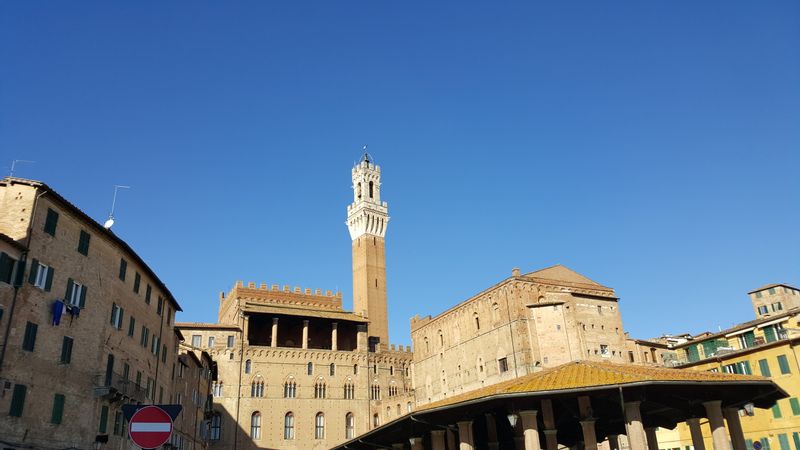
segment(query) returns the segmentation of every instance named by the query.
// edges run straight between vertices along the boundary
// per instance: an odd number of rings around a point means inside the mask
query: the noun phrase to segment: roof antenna
[[[112,203],[111,211],[108,218],[104,224],[104,228],[108,230],[113,226],[114,222],[114,215],[113,217],[116,201],[117,193],[119,189],[130,189],[130,186],[116,185],[114,187],[114,193]]]
[[[12,163],[10,172],[9,177],[13,177],[14,175],[15,167],[17,163],[35,163],[35,161],[25,160],[13,160]]]

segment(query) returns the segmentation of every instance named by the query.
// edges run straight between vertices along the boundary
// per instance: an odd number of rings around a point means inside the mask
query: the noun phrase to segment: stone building
[[[576,360],[593,360],[623,363],[628,361],[628,347],[614,290],[599,284],[561,265],[557,265],[523,275],[515,268],[510,277],[434,317],[411,318],[411,331],[414,350],[414,381],[417,405],[421,405]]]
[[[794,287],[786,284],[768,284],[752,291],[748,293],[752,303],[756,317],[761,318],[779,314],[786,310],[800,307],[800,289]]]
[[[388,345],[388,320],[384,241],[388,219],[388,205],[380,200],[381,169],[365,156],[352,170],[354,201],[347,209],[347,222],[352,241],[354,312],[343,310],[341,294],[317,289],[239,282],[225,295],[220,296],[217,324],[183,323],[177,325],[193,347],[207,351],[217,363],[218,378],[212,387],[214,402],[211,437],[214,448],[238,450],[260,448],[303,449],[328,448],[405,414],[413,409],[414,401],[411,379],[411,348]]]
[[[103,227],[51,188],[40,182],[16,178],[4,178],[0,183],[0,327],[2,334],[0,353],[0,439],[3,448],[91,448],[96,440],[107,441],[104,448],[121,449],[129,447],[121,405],[128,403],[170,403],[173,399],[172,377],[178,358],[179,339],[174,330],[174,317],[180,306],[164,283],[134,250],[114,233]],[[193,429],[191,439],[202,439]]]
[[[191,347],[183,342],[183,336],[176,330],[181,340],[176,368],[172,378],[172,384],[173,390],[170,403],[182,405],[182,412],[174,421],[174,430],[171,443],[175,449],[196,450],[206,449],[212,434],[218,430],[216,423],[212,422],[212,400],[210,396],[212,383],[216,382],[216,365],[208,353]]]

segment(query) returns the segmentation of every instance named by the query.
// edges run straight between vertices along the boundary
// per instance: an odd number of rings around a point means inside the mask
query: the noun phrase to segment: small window
[[[136,323],[135,319],[132,315],[129,318],[128,337],[133,337],[134,335]]]
[[[62,394],[55,394],[54,397],[53,406],[51,414],[51,423],[56,424],[61,424],[62,422],[65,400],[65,396]]]
[[[13,417],[21,417],[23,413],[27,389],[26,385],[16,384],[14,387],[11,400],[9,415]]]
[[[123,281],[125,281],[126,277],[127,266],[127,262],[124,258],[120,260],[119,273],[119,279]]]
[[[355,432],[355,426],[354,415],[351,413],[347,413],[345,419],[346,439],[350,439],[354,438]]]
[[[35,258],[32,263],[29,279],[29,283],[45,291],[50,291],[54,274],[54,271],[52,267],[40,263]]]
[[[331,363],[329,367],[329,374],[330,376],[334,376],[336,371],[336,367],[334,363]]]
[[[31,322],[27,322],[22,346],[23,350],[28,351],[33,351],[35,347],[37,333],[38,329],[38,325]]]
[[[373,427],[377,428],[378,427],[380,426],[380,421],[379,414],[375,413],[373,416]]]
[[[610,356],[609,347],[608,345],[602,344],[600,346],[600,355],[604,357],[608,357]]]
[[[320,440],[325,438],[325,426],[324,413],[320,412],[316,414],[315,421],[315,439]]]
[[[44,227],[44,232],[51,235],[51,236],[55,236],[55,234],[59,217],[59,214],[52,209],[48,208],[45,222]]]
[[[147,284],[146,286],[145,295],[145,303],[149,305],[151,300],[152,290],[152,289],[151,285]]]
[[[88,257],[89,246],[91,235],[85,231],[81,229],[80,234],[79,241],[77,249],[78,252]]]
[[[138,294],[140,290],[141,278],[140,272],[136,272],[134,278],[133,288],[133,292]]]
[[[770,295],[774,295],[775,294],[775,290],[774,288],[770,288],[768,292],[769,292]]]
[[[354,364],[353,369],[353,374],[356,375],[358,374],[358,365],[356,364]]]
[[[62,343],[62,347],[60,359],[60,364],[69,364],[71,361],[71,357],[73,346],[73,338],[64,335]]]
[[[213,348],[215,343],[215,337],[213,336],[209,336],[208,339],[208,346],[209,348]]]
[[[67,288],[64,300],[68,305],[77,306],[81,308],[85,307],[86,296],[87,292],[87,287],[83,285],[76,282],[70,278],[67,283]]]
[[[246,374],[250,374],[252,369],[252,363],[250,359],[247,359],[245,362],[245,368],[244,370]]]
[[[296,382],[291,378],[285,382],[284,385],[284,398],[296,398]]]
[[[762,298],[762,292],[758,291],[760,292],[756,292],[755,295],[756,298]]]
[[[504,373],[508,371],[508,365],[507,358],[506,357],[498,359],[499,373]]]
[[[164,300],[163,299],[160,295],[158,298],[157,305],[157,315],[162,315],[163,309]]]
[[[230,348],[234,347],[234,336],[231,335],[227,337],[227,347]]]
[[[192,335],[192,346],[195,347],[200,347],[202,344],[202,336],[200,335]]]
[[[258,412],[254,412],[251,416],[251,428],[250,437],[255,440],[260,439],[261,435],[261,414]]]
[[[307,375],[313,375],[313,364],[312,362],[308,362],[307,365]]]

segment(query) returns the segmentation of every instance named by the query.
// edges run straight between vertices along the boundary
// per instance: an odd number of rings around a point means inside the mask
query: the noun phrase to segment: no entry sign
[[[159,447],[168,441],[173,430],[173,421],[169,414],[158,406],[147,406],[135,412],[131,418],[129,424],[129,434],[131,439],[135,444],[143,449],[154,449]]]

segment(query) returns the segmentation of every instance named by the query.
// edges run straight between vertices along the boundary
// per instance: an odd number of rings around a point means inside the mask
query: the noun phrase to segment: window
[[[135,274],[133,286],[133,292],[137,294],[139,293],[141,280],[141,276],[139,272],[136,272]]]
[[[208,347],[210,348],[214,347],[215,341],[215,337],[213,336],[209,336],[208,339]]]
[[[69,364],[71,361],[71,357],[73,345],[73,338],[64,335],[63,339],[60,360],[60,364]]]
[[[480,330],[480,321],[477,313],[476,311],[473,315],[475,326],[476,330]]]
[[[344,398],[347,399],[353,399],[354,397],[354,386],[350,380],[349,380],[345,383],[344,388]]]
[[[162,314],[164,301],[162,297],[160,296],[158,297],[157,306],[157,314],[160,316]]]
[[[313,375],[313,364],[312,362],[308,362],[307,365],[307,374],[309,375]]]
[[[784,355],[779,355],[777,358],[779,365],[781,374],[789,374],[791,373],[790,368],[787,357]]]
[[[375,384],[374,383],[371,387],[370,392],[370,399],[373,400],[380,400],[381,398],[381,390],[379,385]]]
[[[77,249],[78,252],[86,256],[88,256],[89,245],[91,237],[86,231],[82,230],[80,232],[79,241]]]
[[[258,411],[251,414],[251,426],[250,437],[255,440],[260,439],[261,433],[261,415]]]
[[[21,417],[23,412],[25,400],[27,389],[26,385],[16,384],[13,390],[9,413],[10,416],[15,417]]]
[[[763,315],[768,313],[769,311],[767,306],[765,305],[761,306],[760,306],[756,309],[758,310],[758,314]]]
[[[377,428],[378,427],[380,426],[380,421],[379,414],[375,413],[373,416],[373,427]]]
[[[411,402],[408,402],[406,406],[407,412],[410,413],[412,412],[413,407]]]
[[[330,376],[334,376],[335,374],[335,364],[333,363],[331,363],[329,367],[329,374]]]
[[[230,335],[231,336],[227,336],[227,346],[228,348],[232,348],[234,345],[234,336]]]
[[[345,420],[346,435],[346,439],[350,439],[354,438],[355,432],[355,426],[354,415],[348,412],[346,415]]]
[[[141,332],[140,345],[143,347],[147,347],[149,340],[149,329],[148,329],[144,326],[142,326]]]
[[[762,292],[758,291],[760,292],[756,292],[755,294],[756,298],[762,298]]]
[[[315,439],[319,440],[324,439],[325,435],[325,421],[323,412],[318,412],[315,417]]]
[[[192,346],[195,347],[200,347],[202,343],[202,336],[200,335],[192,335]]]
[[[775,290],[774,288],[770,288],[768,291],[770,295],[774,295],[775,294]]]
[[[55,236],[56,229],[59,217],[59,214],[52,209],[48,208],[45,222],[43,230],[46,233],[52,235],[50,236]]]
[[[124,258],[120,260],[119,275],[119,279],[123,281],[125,281],[126,278],[127,262]]]
[[[85,307],[85,303],[87,290],[87,287],[78,283],[75,283],[73,279],[69,278],[67,284],[65,296],[65,303],[73,306],[77,306],[81,308]]]
[[[628,354],[629,362],[633,363],[634,361],[635,363],[635,358],[634,353],[633,351],[628,351]]]
[[[750,366],[749,361],[742,361],[734,363],[723,366],[723,372],[737,374],[744,374],[748,375],[752,374]]]
[[[293,378],[288,379],[284,384],[284,398],[296,398],[296,383]]]
[[[15,266],[17,261],[5,253],[0,251],[0,282],[4,282],[11,285]]]
[[[108,406],[104,405],[101,408],[100,418],[99,419],[98,432],[104,435],[107,431],[108,411]]]
[[[782,414],[780,408],[779,403],[775,402],[777,403],[771,408],[772,410],[773,417],[776,419],[778,419],[782,418]]]
[[[115,411],[114,417],[113,434],[119,436],[123,436],[124,428],[123,414],[122,411]]]
[[[264,382],[262,378],[258,376],[251,384],[251,397],[263,397],[264,393]]]
[[[245,365],[244,370],[246,374],[250,374],[251,373],[252,365],[250,358],[245,361]]]
[[[42,264],[37,260],[33,258],[29,278],[29,283],[37,287],[46,291],[50,291],[54,274],[54,270],[52,267]]]
[[[762,359],[758,361],[760,370],[762,376],[767,377],[771,377],[771,374],[769,366],[768,360],[764,359]]]
[[[287,412],[284,418],[284,440],[293,440],[295,435],[294,430],[294,416],[292,412]]]
[[[31,322],[27,322],[22,346],[23,350],[28,351],[33,351],[35,347],[36,337],[38,328],[37,324]]]
[[[322,399],[326,398],[326,383],[322,378],[318,378],[314,386],[314,398]]]
[[[210,431],[209,436],[210,440],[219,440],[221,433],[221,415],[218,413],[213,413],[210,423]]]
[[[56,424],[61,424],[62,422],[64,408],[65,398],[64,394],[55,394],[53,404],[51,415],[51,423]]]
[[[771,304],[772,311],[775,312],[783,310],[781,302],[776,302]]]
[[[792,414],[796,416],[800,414],[800,401],[798,398],[794,397],[789,399],[790,406],[792,411]]]
[[[147,284],[145,292],[145,303],[149,305],[151,300],[152,290],[151,286],[148,284]]]
[[[134,317],[130,315],[129,320],[128,335],[129,337],[133,337],[134,335],[136,322]]]
[[[358,366],[356,363],[353,367],[353,374],[356,375],[358,374]]]
[[[121,329],[123,321],[124,310],[115,303],[112,303],[112,310],[111,314],[110,323],[113,327],[117,329]]]
[[[508,371],[508,365],[507,358],[506,357],[498,359],[499,373],[504,373]]]
[[[601,344],[600,347],[600,352],[601,356],[605,357],[609,357],[610,356],[609,347],[608,345]]]

